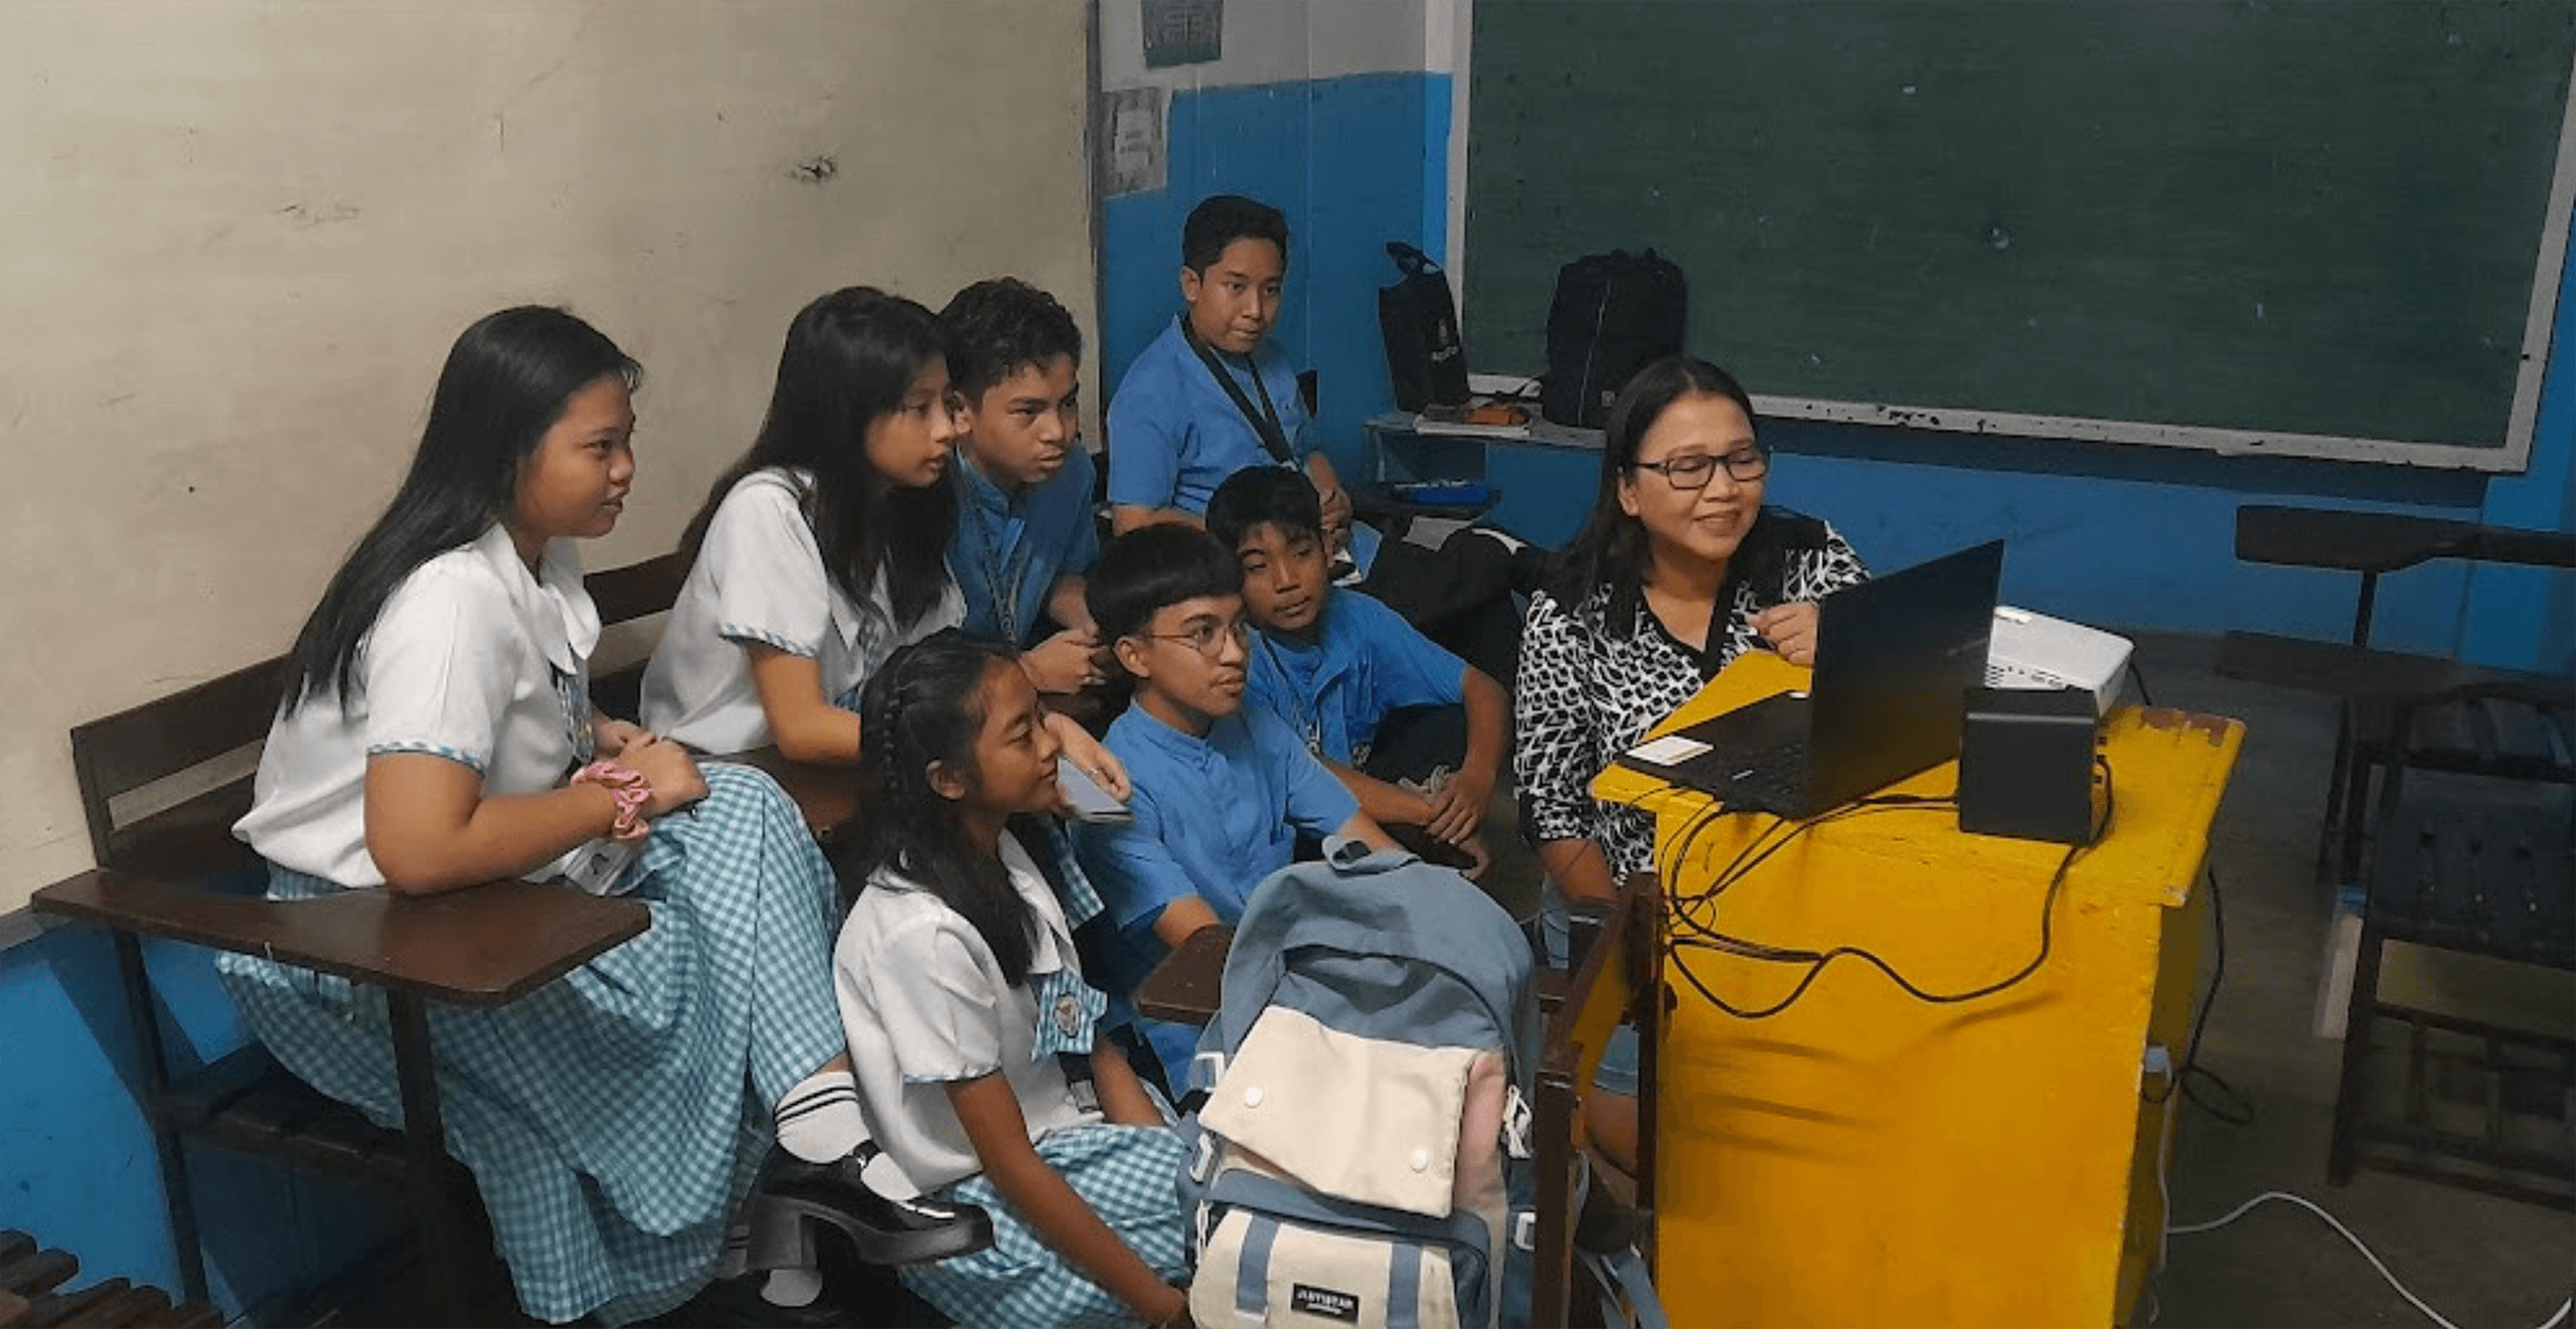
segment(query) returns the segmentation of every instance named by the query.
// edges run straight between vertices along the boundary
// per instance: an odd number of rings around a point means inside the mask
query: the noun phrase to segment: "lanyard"
[[[596,737],[592,721],[591,706],[580,674],[550,667],[557,697],[563,708],[567,729],[567,736],[573,746],[573,767],[589,764],[596,754]]]
[[[981,562],[1001,639],[1015,647],[1022,645],[1018,589],[1033,555],[1033,541],[1026,530],[1006,559],[996,546],[993,529],[980,499],[968,494],[969,519],[975,527],[982,556]]]
[[[1183,315],[1180,326],[1190,347],[1207,367],[1277,463],[1284,466],[1295,464],[1281,420],[1257,365],[1251,365],[1253,384],[1260,397],[1260,412],[1256,413],[1252,404],[1235,377],[1224,365],[1216,352],[1195,333]]]
[[[1260,639],[1264,654],[1279,680],[1278,693],[1293,711],[1288,718],[1294,723],[1310,755],[1320,758],[1323,754],[1320,718],[1320,696],[1308,696],[1300,689],[1280,658],[1275,645],[1266,633]]]

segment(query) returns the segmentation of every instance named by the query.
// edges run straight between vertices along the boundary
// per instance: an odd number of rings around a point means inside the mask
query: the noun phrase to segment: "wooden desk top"
[[[1654,810],[1666,932],[1667,1014],[1655,1063],[1656,1281],[1675,1322],[1709,1326],[2087,1324],[2123,1323],[2165,1220],[2153,1174],[2165,1119],[2141,1070],[2142,1047],[2186,1045],[2206,899],[2192,890],[2243,728],[2233,720],[2127,707],[2105,721],[2101,749],[2112,768],[2113,809],[2104,835],[2072,858],[2064,845],[1964,833],[1946,803],[1807,822],[1793,838],[1767,814],[1719,815],[1711,798],[1616,766],[1594,781],[1596,795]],[[1809,674],[1766,652],[1743,656],[1661,727],[1666,731],[1805,682]],[[1900,781],[1890,789],[1946,801],[1958,787],[1955,761]],[[1869,1251],[1866,1276],[1855,1276],[1850,1251]]]
[[[2235,554],[2241,561],[2378,573],[2397,571],[2431,559],[2448,557],[2541,566],[2576,567],[2576,535],[2526,530],[2462,521],[2392,513],[2248,504],[2237,509]]]
[[[2069,877],[2069,889],[2106,890],[2178,906],[2186,900],[2206,847],[2208,828],[2243,738],[2241,721],[2162,708],[2123,707],[2103,723],[2103,751],[2112,765],[2115,826]],[[1928,812],[1920,816],[1854,818],[1809,832],[1820,841],[1866,836],[1891,852],[1948,855],[1967,873],[1997,865],[2008,872],[2063,851],[2055,845],[1959,832],[1955,812]],[[1780,692],[1806,687],[1812,673],[1764,650],[1741,655],[1685,705],[1649,732],[1649,737],[1670,732]],[[1594,797],[1658,814],[1657,863],[1669,881],[1677,871],[1664,860],[1677,843],[1663,839],[1666,827],[1701,823],[1721,806],[1711,796],[1614,763],[1592,782]],[[1957,762],[1949,760],[1889,786],[1883,792],[1948,797],[1958,790]],[[1714,871],[1721,852],[1731,852],[1743,837],[1733,833],[1702,836],[1679,872]],[[1758,812],[1738,817],[1744,835],[1755,834],[1776,820]]]
[[[1137,1010],[1147,1017],[1200,1026],[1210,1023],[1221,1004],[1224,965],[1235,929],[1220,925],[1201,929],[1165,958],[1138,987],[1133,998]]]

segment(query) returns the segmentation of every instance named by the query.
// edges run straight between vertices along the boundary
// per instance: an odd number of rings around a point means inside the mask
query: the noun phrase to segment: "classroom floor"
[[[2186,1103],[2177,1125],[2170,1175],[2173,1220],[2185,1224],[2209,1221],[2265,1190],[2291,1191],[2326,1208],[2362,1239],[2416,1296],[2457,1325],[2539,1326],[2576,1287],[2576,1214],[2366,1168],[2340,1189],[2326,1184],[2325,1163],[2341,1044],[2312,1034],[2332,900],[2310,875],[2334,733],[2334,707],[2317,696],[2215,677],[2211,670],[2216,644],[2211,638],[2140,635],[2137,659],[2156,703],[2238,718],[2248,728],[2243,751],[2215,826],[2212,859],[2221,883],[2228,949],[2224,981],[2208,1024],[2202,1060],[2252,1101],[2254,1121],[2236,1127]],[[2171,1237],[2166,1268],[2138,1309],[2137,1322],[2169,1329],[2215,1326],[2414,1325],[2428,1323],[2322,1220],[2293,1206],[2272,1201],[2209,1233]]]

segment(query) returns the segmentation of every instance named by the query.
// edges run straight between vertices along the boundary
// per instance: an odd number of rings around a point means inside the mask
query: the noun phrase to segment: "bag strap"
[[[1295,465],[1295,460],[1287,442],[1279,414],[1256,365],[1251,366],[1254,387],[1260,396],[1260,410],[1257,414],[1251,401],[1234,376],[1224,365],[1213,348],[1201,339],[1184,316],[1180,324],[1186,341],[1223,389],[1277,463],[1283,466]]]
[[[1669,1321],[1640,1253],[1633,1246],[1605,1254],[1577,1251],[1575,1260],[1592,1278],[1601,1314],[1601,1323],[1619,1329],[1669,1329]]]

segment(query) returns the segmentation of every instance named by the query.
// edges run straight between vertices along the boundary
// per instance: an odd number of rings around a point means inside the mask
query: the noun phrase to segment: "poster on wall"
[[[1112,196],[1162,190],[1166,184],[1165,90],[1160,87],[1140,87],[1105,91],[1108,152],[1105,193]]]
[[[1214,62],[1220,60],[1223,0],[1141,0],[1144,63],[1148,69]]]

